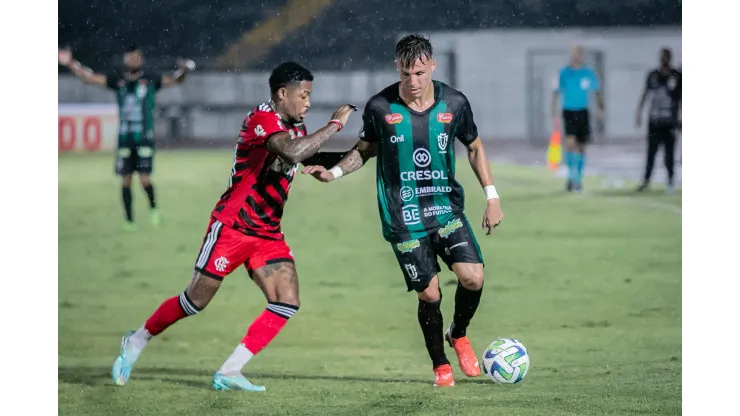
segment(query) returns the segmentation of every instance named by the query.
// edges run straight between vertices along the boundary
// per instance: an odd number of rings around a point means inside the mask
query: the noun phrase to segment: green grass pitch
[[[402,276],[389,245],[381,237],[375,197],[373,165],[328,186],[297,174],[286,209],[283,229],[296,257],[303,306],[273,343],[245,367],[250,380],[268,387],[267,393],[214,392],[210,388],[211,374],[220,366],[266,303],[243,269],[227,277],[220,293],[201,315],[181,321],[150,343],[125,387],[113,386],[109,374],[123,331],[137,328],[164,299],[180,293],[188,283],[210,212],[227,183],[232,155],[230,151],[164,151],[157,156],[154,178],[164,222],[158,229],[148,224],[146,197],[138,186],[133,199],[139,227],[136,233],[122,233],[122,207],[111,155],[65,155],[59,157],[59,342],[58,383],[60,415],[309,415],[673,415],[681,413],[681,197],[598,192],[570,196],[561,191],[563,182],[543,170],[507,165],[492,166],[506,218],[491,237],[475,229],[487,264],[484,297],[468,332],[478,355],[497,336],[517,338],[530,350],[531,368],[523,383],[512,386],[495,385],[483,377],[468,380],[460,373],[453,350],[447,349],[458,383],[453,389],[432,388],[433,373],[417,321],[415,295],[406,291]],[[457,174],[467,191],[467,215],[473,225],[479,224],[485,200],[472,172],[461,160]],[[453,274],[442,271],[444,325],[452,318],[454,294]],[[595,190],[596,178],[586,188]]]

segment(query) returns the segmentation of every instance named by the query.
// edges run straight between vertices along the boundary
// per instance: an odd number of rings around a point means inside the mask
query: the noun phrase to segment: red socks
[[[267,308],[253,321],[241,343],[255,356],[270,343],[282,329],[288,321],[298,310],[298,306],[277,302],[269,302]],[[178,321],[186,317],[194,315],[201,311],[189,298],[185,291],[178,296],[165,300],[155,312],[149,317],[144,326],[147,332],[152,336],[156,336]]]
[[[178,296],[173,297],[164,301],[160,306],[149,318],[144,325],[146,330],[150,335],[155,336],[159,334],[176,322],[188,316],[194,315],[201,311],[189,298],[185,291]]]
[[[248,329],[246,334],[241,343],[253,354],[256,355],[263,349],[273,340],[286,324],[289,318],[293,316],[298,310],[298,306],[277,302],[270,302],[267,307],[253,322]]]

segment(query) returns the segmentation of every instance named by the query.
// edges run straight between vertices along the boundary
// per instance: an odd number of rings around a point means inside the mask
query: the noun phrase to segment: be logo
[[[431,163],[431,156],[429,150],[422,148],[418,148],[413,153],[413,159],[414,163],[417,167],[422,168],[428,167]]]
[[[407,205],[402,208],[402,214],[405,225],[413,225],[421,223],[419,211],[417,205]]]

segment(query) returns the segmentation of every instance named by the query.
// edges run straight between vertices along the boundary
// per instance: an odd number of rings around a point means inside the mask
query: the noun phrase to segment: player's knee
[[[132,182],[132,178],[131,175],[126,175],[122,177],[122,186],[126,187],[130,187]]]
[[[476,291],[481,289],[483,285],[484,278],[483,267],[472,267],[463,274],[462,273],[459,277],[460,284],[465,288],[469,290]]]
[[[300,307],[300,299],[297,285],[293,285],[286,287],[282,287],[277,290],[275,295],[275,299],[268,299],[268,301],[274,302],[278,302],[287,304],[295,306],[296,308]]]
[[[204,309],[208,305],[215,295],[220,287],[221,281],[215,279],[196,272],[188,287],[185,292],[189,301],[200,310]]]
[[[151,183],[150,177],[147,175],[141,175],[140,178],[141,185],[145,187],[149,186]]]
[[[441,292],[437,286],[430,286],[422,291],[417,293],[419,299],[425,302],[432,303],[437,302],[441,300]]]
[[[577,144],[575,136],[567,136],[565,141],[566,147],[569,151],[575,151],[576,149]]]

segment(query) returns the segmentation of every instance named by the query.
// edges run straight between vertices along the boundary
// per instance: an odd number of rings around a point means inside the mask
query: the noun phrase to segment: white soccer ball
[[[514,339],[502,338],[498,338],[488,345],[483,354],[482,359],[482,367],[484,374],[494,382],[498,384],[514,384],[520,382],[526,375],[530,366],[530,358],[526,349],[522,343]]]

